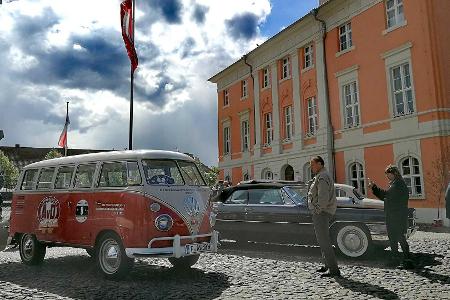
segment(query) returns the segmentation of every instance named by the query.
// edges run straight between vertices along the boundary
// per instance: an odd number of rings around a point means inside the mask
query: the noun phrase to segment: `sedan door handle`
[[[246,213],[247,212],[252,211],[252,208],[245,208]]]

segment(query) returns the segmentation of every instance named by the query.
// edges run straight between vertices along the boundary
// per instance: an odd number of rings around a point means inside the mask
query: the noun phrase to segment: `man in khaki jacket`
[[[325,266],[316,271],[323,272],[322,277],[331,277],[340,276],[340,272],[330,238],[329,226],[329,222],[336,212],[337,202],[335,194],[334,181],[332,177],[327,171],[324,166],[324,162],[321,156],[316,156],[311,159],[310,163],[312,172],[316,175],[311,181],[311,184],[308,193],[308,200],[309,208],[312,214],[316,237],[321,250]]]

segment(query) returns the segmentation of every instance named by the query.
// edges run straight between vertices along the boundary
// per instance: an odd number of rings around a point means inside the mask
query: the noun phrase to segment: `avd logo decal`
[[[39,223],[39,229],[53,228],[58,227],[58,222],[60,214],[60,206],[59,202],[56,198],[52,197],[45,197],[40,203],[38,209],[37,215]],[[51,232],[51,230],[48,231]]]
[[[85,200],[79,200],[76,207],[76,220],[80,223],[82,223],[86,221],[88,217],[88,202]]]

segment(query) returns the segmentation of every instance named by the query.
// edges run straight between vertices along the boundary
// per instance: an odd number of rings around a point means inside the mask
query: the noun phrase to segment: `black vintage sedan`
[[[216,219],[215,229],[219,231],[221,241],[233,240],[239,243],[249,242],[262,242],[267,243],[308,245],[316,244],[316,240],[312,220],[312,216],[307,205],[307,185],[299,184],[260,182],[245,183],[225,189],[215,197]],[[357,199],[355,194],[354,199],[349,197],[348,202],[343,199],[339,199],[335,217],[330,223],[330,232],[332,240],[339,251],[344,255],[350,257],[360,257],[366,255],[373,248],[377,246],[385,248],[388,244],[388,240],[382,201],[370,199],[367,200],[371,205],[364,205],[364,198]],[[408,235],[412,235],[415,231],[415,210],[410,208],[410,221]],[[355,205],[348,205],[349,200]]]

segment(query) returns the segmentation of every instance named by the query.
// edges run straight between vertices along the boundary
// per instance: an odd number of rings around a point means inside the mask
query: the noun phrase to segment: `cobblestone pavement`
[[[244,250],[232,244],[223,245],[219,254],[204,254],[192,270],[180,272],[173,269],[165,259],[140,259],[136,261],[135,268],[125,280],[119,282],[105,281],[97,271],[94,260],[89,257],[83,249],[67,248],[48,248],[45,261],[41,266],[31,267],[21,263],[18,251],[12,250],[0,253],[0,299],[380,299],[450,299],[450,233],[419,232],[410,241],[411,249],[415,256],[416,266],[415,270],[401,270],[386,267],[388,251],[377,251],[370,258],[362,260],[339,259],[343,277],[339,279],[323,279],[314,271],[320,266],[318,249],[314,247],[298,247],[272,246],[257,244],[247,245]]]

